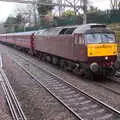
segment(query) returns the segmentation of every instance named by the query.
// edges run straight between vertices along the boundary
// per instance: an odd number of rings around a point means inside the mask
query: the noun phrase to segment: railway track
[[[100,81],[99,83],[96,79],[97,82],[93,81],[94,84],[98,86],[108,90],[109,91],[110,91],[115,94],[120,95],[120,90],[119,92],[120,88],[119,86],[120,86],[120,80],[116,80],[119,78],[120,78],[120,74],[119,72],[119,77],[117,77],[113,76],[112,78],[108,78],[108,80],[104,79],[106,80],[103,80],[107,82],[103,83]],[[12,49],[13,51],[13,48],[9,48]],[[36,59],[36,57],[33,58]],[[119,89],[117,89],[115,88],[119,88]],[[17,55],[17,54],[16,53],[16,55]],[[20,57],[21,57],[21,56],[20,55]],[[37,58],[37,60],[38,60],[38,59]],[[37,65],[36,64],[36,66],[37,66]],[[109,84],[108,85],[108,83],[109,83]]]
[[[43,68],[32,62],[26,58],[21,56],[19,57],[14,56],[10,56],[12,59],[14,61],[28,74],[36,81],[40,84],[50,93],[60,102],[70,111],[78,118],[81,120],[119,120],[120,118],[120,112],[111,107],[112,106],[107,105],[101,101],[89,95],[77,88],[71,85],[70,83],[66,82],[61,78],[57,76],[53,73]],[[22,63],[24,62],[24,64],[30,64],[35,67],[39,68],[39,76],[36,75],[31,72],[30,67],[30,65],[27,69]]]
[[[111,78],[105,79],[99,82],[98,80],[94,81],[92,81],[94,84],[107,90],[110,91],[115,94],[120,95],[120,80],[117,79],[120,78],[120,77],[116,77],[114,76]],[[27,59],[24,57],[24,59],[28,60],[30,63],[31,61]],[[35,66],[39,67],[38,66],[38,65],[35,64]],[[23,56],[18,56],[21,57]],[[17,54],[16,53],[16,55],[17,55]],[[35,59],[36,59],[36,58],[35,57]],[[33,62],[32,61],[32,63],[33,63]],[[44,66],[44,65],[43,64],[43,66]],[[96,81],[97,81],[97,82],[96,83]]]
[[[110,80],[105,80],[105,82],[101,81],[103,82],[95,82],[95,86],[96,85],[103,88],[108,90],[109,91],[110,91],[115,94],[120,95],[120,83],[117,81],[113,79],[108,79]]]
[[[111,92],[116,94],[119,95],[120,95],[120,75],[119,77],[115,76],[112,77],[108,78],[110,77],[106,78],[102,79],[104,80],[100,80],[100,82],[96,80],[95,82],[94,80],[94,84],[108,90],[108,91],[112,91]],[[118,73],[117,72],[117,74],[118,74]],[[120,74],[120,73],[119,72],[119,74]],[[97,81],[97,82],[96,83],[96,81]]]
[[[0,81],[4,94],[5,94],[6,100],[8,104],[10,110],[13,120],[27,120],[27,119],[21,107],[19,102],[18,101],[16,96],[10,84],[8,79],[7,78],[7,77],[2,68],[3,67],[2,62],[2,58],[0,55],[0,74],[1,72],[0,77],[2,81]]]

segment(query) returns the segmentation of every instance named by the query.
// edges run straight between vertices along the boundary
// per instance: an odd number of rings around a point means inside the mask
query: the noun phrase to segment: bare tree
[[[76,16],[77,14],[80,9],[84,12],[83,17],[83,24],[86,24],[87,22],[87,10],[89,2],[88,0],[65,0],[66,4],[69,4],[71,7],[71,9],[72,7],[75,13]]]
[[[21,7],[17,7],[15,11],[16,14],[20,13],[21,14],[22,14],[25,20],[24,23],[30,23],[30,25],[34,24],[35,20],[34,15],[34,9],[33,4],[28,4],[23,6],[22,4]]]
[[[82,1],[84,0],[65,0],[65,3],[70,5],[71,7],[71,9],[72,7],[75,13],[76,16],[77,14],[77,12],[81,9]]]
[[[112,10],[113,9],[114,10],[119,8],[119,6],[120,0],[110,0],[110,5]]]

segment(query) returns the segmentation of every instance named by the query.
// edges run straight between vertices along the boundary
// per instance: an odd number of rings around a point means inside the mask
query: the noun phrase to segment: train
[[[117,59],[117,44],[115,36],[115,33],[111,30],[105,25],[103,24],[92,23],[90,24],[81,25],[67,26],[55,27],[47,28],[35,31],[28,32],[8,33],[4,34],[0,34],[0,42],[2,43],[11,45],[38,57],[43,60],[45,60],[56,65],[58,65],[63,68],[72,71],[77,74],[81,75],[85,75],[92,74],[97,75],[110,76],[114,75],[116,71],[120,69],[120,63]]]

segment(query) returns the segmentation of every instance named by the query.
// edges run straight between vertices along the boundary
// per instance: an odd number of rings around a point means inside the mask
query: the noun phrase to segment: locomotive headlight
[[[108,57],[105,57],[105,60],[108,60]]]

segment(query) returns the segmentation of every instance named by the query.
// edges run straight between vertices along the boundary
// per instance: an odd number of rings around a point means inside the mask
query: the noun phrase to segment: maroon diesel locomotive
[[[117,45],[114,32],[109,29],[104,25],[100,24],[87,24],[85,25],[67,26],[63,27],[59,27],[44,29],[36,31],[28,32],[1,34],[0,37],[0,41],[4,43],[10,44],[14,46],[18,46],[19,48],[29,52],[39,57],[39,58],[47,60],[47,61],[60,66],[66,69],[68,69],[78,74],[85,74],[86,72],[87,71],[91,73],[97,74],[112,75],[116,72],[115,71],[119,69],[119,62],[116,62],[117,56]]]

